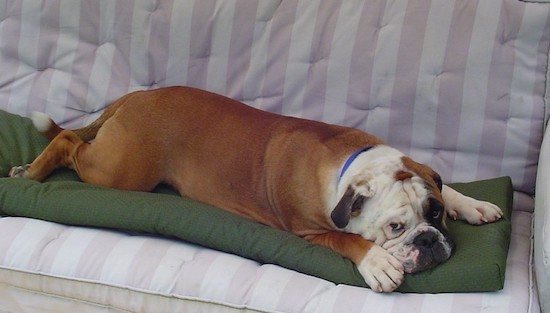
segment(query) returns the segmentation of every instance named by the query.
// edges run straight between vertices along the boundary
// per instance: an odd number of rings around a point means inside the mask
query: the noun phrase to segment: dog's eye
[[[439,219],[441,216],[441,210],[434,210],[433,209],[432,214],[433,219]]]
[[[389,225],[392,231],[394,232],[398,232],[402,230],[403,229],[403,225],[398,223],[390,223]]]

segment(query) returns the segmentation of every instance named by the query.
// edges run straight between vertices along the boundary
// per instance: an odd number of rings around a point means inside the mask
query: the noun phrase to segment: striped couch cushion
[[[273,265],[264,265],[236,256],[169,239],[131,235],[114,231],[66,226],[28,218],[0,217],[0,311],[27,313],[50,309],[56,312],[294,312],[362,312],[366,313],[375,312],[483,312],[492,311],[502,313],[538,312],[538,301],[533,288],[529,265],[530,212],[514,212],[511,245],[504,289],[500,292],[425,294],[376,294],[369,289],[336,284]]]
[[[512,0],[483,1],[479,0],[455,1],[286,0],[276,1],[246,0],[39,1],[0,1],[0,108],[26,116],[33,110],[45,111],[65,126],[76,127],[91,122],[108,103],[130,91],[170,85],[189,85],[221,93],[266,110],[352,126],[372,132],[417,159],[435,167],[447,182],[510,175],[518,192],[519,207],[530,209],[542,130],[549,113],[545,100],[549,39],[549,5]],[[63,301],[68,311],[91,312],[83,307],[105,310],[104,302],[111,311],[179,311],[181,299],[194,304],[194,310],[320,312],[358,311],[481,312],[489,309],[499,312],[538,312],[538,304],[530,268],[531,213],[514,211],[512,237],[504,291],[496,293],[425,295],[378,295],[363,289],[333,284],[272,266],[260,266],[252,261],[164,239],[135,236],[101,230],[70,227],[28,219],[0,217],[0,308],[7,311],[34,312],[48,299],[58,309]],[[73,261],[85,266],[77,270]],[[13,301],[23,295],[26,301]]]
[[[110,102],[129,91],[169,85],[189,85],[221,93],[265,110],[352,126],[371,132],[439,171],[447,182],[511,176],[516,190],[532,196],[539,148],[545,117],[544,93],[550,30],[548,26],[550,6],[513,0],[491,1],[362,1],[358,0],[266,1],[219,0],[115,1],[7,1],[0,12],[0,63],[4,74],[0,79],[0,108],[25,115],[34,110],[45,111],[65,126],[79,126],[89,122]],[[530,209],[533,200],[528,199],[522,206]]]

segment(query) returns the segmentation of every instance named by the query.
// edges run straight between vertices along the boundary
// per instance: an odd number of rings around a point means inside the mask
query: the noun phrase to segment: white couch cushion
[[[535,270],[541,303],[543,309],[550,312],[550,128],[548,128],[544,139],[540,156],[535,202],[534,239],[535,246],[534,251]]]
[[[488,308],[500,313],[537,312],[538,304],[529,271],[531,213],[515,212],[512,218],[513,230],[504,290],[498,292],[445,294],[377,294],[368,289],[335,284],[273,265],[264,265],[236,256],[164,238],[131,235],[115,231],[67,226],[28,218],[0,217],[0,311],[28,313],[39,310],[58,313],[71,312],[270,312],[395,312],[412,311],[420,313],[439,312],[486,312]]]

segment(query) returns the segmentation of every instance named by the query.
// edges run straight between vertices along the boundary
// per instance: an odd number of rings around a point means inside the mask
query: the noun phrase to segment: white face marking
[[[327,199],[329,214],[339,200],[344,194],[348,187],[354,180],[357,181],[356,174],[361,173],[366,179],[373,177],[381,172],[390,175],[390,171],[393,169],[402,168],[402,164],[401,157],[405,155],[392,147],[381,145],[360,154],[351,164],[348,169],[338,181],[337,191],[333,192],[333,187],[327,194],[329,198]]]
[[[393,173],[389,175],[379,176],[369,181],[371,188],[377,191],[365,203],[359,216],[351,219],[345,231],[362,235],[365,238],[370,240],[387,249],[395,244],[402,241],[408,234],[414,230],[415,226],[422,222],[422,205],[427,199],[428,193],[422,186],[423,184],[418,177],[403,181],[395,181]]]
[[[432,266],[448,258],[451,253],[452,245],[439,230],[427,223],[423,206],[427,206],[432,193],[427,188],[424,179],[413,173],[403,164],[403,154],[395,149],[385,146],[379,146],[359,155],[350,166],[338,183],[337,196],[332,198],[334,205],[343,196],[350,185],[357,194],[367,198],[357,215],[353,215],[343,230],[347,232],[358,234],[365,238],[374,242],[389,252],[402,262],[407,272],[415,272]],[[418,246],[415,240],[420,234],[428,238],[423,241],[431,244],[432,240],[437,241],[437,259],[434,264],[433,255],[427,251],[432,247]],[[402,180],[396,179],[396,173],[404,172],[406,177]]]

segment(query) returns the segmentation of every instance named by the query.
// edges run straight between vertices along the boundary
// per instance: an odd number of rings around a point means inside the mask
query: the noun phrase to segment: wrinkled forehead
[[[439,175],[434,170],[427,166],[414,161],[410,157],[403,156],[401,159],[404,169],[404,171],[396,173],[396,180],[403,180],[412,177],[413,174],[421,178],[424,182],[424,186],[430,196],[432,202],[439,202],[440,205],[443,206],[443,201],[441,193],[442,187],[442,181]]]

